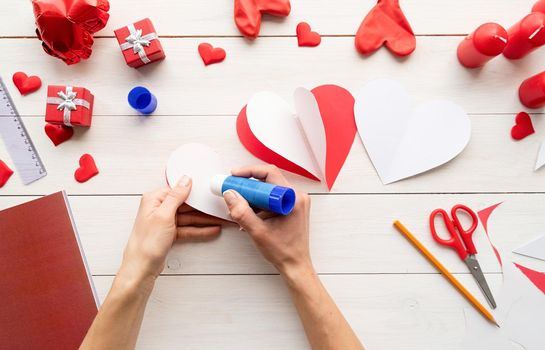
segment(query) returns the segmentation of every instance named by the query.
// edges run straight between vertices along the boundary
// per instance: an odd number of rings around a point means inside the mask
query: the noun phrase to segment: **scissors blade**
[[[496,303],[490,290],[484,275],[478,262],[475,255],[468,255],[465,262],[480,288],[487,300],[490,306],[494,309],[496,308]]]

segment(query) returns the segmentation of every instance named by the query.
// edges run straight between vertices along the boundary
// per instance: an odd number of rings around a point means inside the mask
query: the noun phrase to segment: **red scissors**
[[[440,244],[455,249],[461,260],[465,262],[487,300],[492,308],[496,308],[496,304],[492,294],[479,264],[475,256],[477,253],[472,237],[478,225],[478,218],[476,213],[465,205],[457,204],[451,210],[451,218],[446,211],[442,209],[436,209],[430,215],[429,221],[431,233],[434,240]],[[435,224],[437,216],[441,217],[450,235],[450,239],[442,239],[437,233]],[[460,212],[470,216],[472,221],[471,226],[466,230],[463,226],[459,218]]]

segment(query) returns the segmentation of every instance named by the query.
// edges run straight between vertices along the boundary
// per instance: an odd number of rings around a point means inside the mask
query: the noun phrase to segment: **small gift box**
[[[126,62],[130,67],[137,68],[152,62],[154,62],[165,58],[165,55],[154,27],[150,19],[147,18],[127,26],[116,30],[114,32],[124,56]]]
[[[90,127],[91,125],[94,97],[89,90],[81,87],[65,86],[61,86],[49,85],[47,95],[47,104],[45,118],[46,122],[54,124],[63,124],[67,126],[81,126]]]

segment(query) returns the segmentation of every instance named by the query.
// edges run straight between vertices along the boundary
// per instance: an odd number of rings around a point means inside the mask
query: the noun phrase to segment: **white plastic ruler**
[[[20,116],[17,111],[12,99],[1,77],[0,78],[0,134],[15,166],[24,184],[27,185],[47,175],[46,170],[26,129]]]

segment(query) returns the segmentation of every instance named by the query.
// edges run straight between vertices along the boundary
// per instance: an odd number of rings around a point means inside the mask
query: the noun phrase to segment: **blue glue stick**
[[[296,195],[293,189],[263,182],[253,179],[223,175],[217,175],[213,177],[211,184],[211,190],[215,195],[222,196],[225,191],[230,190],[234,190],[247,200],[251,206],[283,215],[287,215],[291,213],[295,205]]]
[[[148,115],[154,112],[157,107],[157,98],[146,88],[141,86],[137,86],[130,91],[128,95],[128,101],[131,107],[138,111],[140,114]]]

